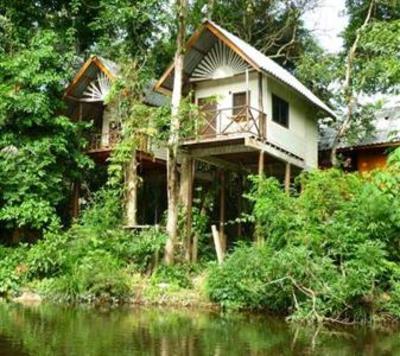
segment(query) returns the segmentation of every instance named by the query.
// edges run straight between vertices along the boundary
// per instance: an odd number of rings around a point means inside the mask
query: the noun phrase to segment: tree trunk
[[[180,190],[179,194],[180,196],[180,204],[183,209],[183,214],[185,222],[184,225],[184,230],[182,234],[184,242],[185,250],[185,260],[190,262],[191,258],[192,232],[192,212],[193,190],[193,159],[187,155],[182,158],[181,167]]]
[[[135,149],[133,153],[132,151],[132,156],[126,168],[126,190],[127,188],[126,195],[126,225],[129,227],[133,227],[137,225],[137,195],[138,185],[137,166],[136,151]]]
[[[184,55],[185,25],[185,21],[187,4],[187,0],[177,0],[176,3],[178,14],[178,23],[177,50],[175,56],[174,77],[174,81],[171,104],[171,124],[167,150],[167,189],[168,201],[167,224],[166,228],[167,230],[168,238],[165,249],[165,262],[168,266],[173,263],[174,257],[175,247],[177,239],[178,209],[178,180],[177,157],[178,151],[180,122],[179,121],[179,110],[182,94]]]
[[[354,92],[352,86],[353,62],[355,58],[359,42],[361,38],[362,33],[368,25],[370,21],[375,3],[375,0],[371,0],[369,6],[368,12],[363,24],[356,32],[356,37],[349,51],[347,56],[346,67],[346,73],[345,80],[343,86],[343,92],[345,99],[347,107],[347,113],[345,119],[339,128],[333,142],[331,152],[331,162],[333,166],[338,166],[337,154],[337,150],[341,140],[346,134],[350,126],[351,121],[353,113],[354,97]]]

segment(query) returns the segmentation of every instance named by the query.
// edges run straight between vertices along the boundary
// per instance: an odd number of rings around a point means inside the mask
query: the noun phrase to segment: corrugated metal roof
[[[217,32],[235,47],[246,57],[262,71],[287,85],[309,101],[332,117],[336,117],[335,113],[323,102],[290,73],[271,59],[266,56],[255,48],[220,26],[209,20],[205,20],[201,32],[197,37],[194,44],[189,45],[185,55],[184,64],[184,68],[185,74],[191,74],[201,61],[209,50],[213,47],[218,40],[215,34],[210,31],[206,26],[210,26],[212,30]],[[165,78],[161,79],[158,85],[172,91],[173,81],[172,70]]]
[[[239,48],[265,72],[271,75],[277,79],[283,82],[306,98],[315,105],[320,108],[333,117],[336,117],[336,114],[323,102],[296,78],[292,74],[262,53],[252,46],[233,34],[211,21],[207,21],[210,23],[216,28],[226,37]]]
[[[114,78],[118,77],[120,70],[120,66],[116,63],[110,60],[103,57],[97,56],[93,56],[87,61],[88,65],[84,73],[80,76],[79,80],[72,89],[70,93],[73,97],[78,98],[82,97],[83,94],[90,82],[97,78],[98,74],[101,70],[94,59],[97,59],[111,74]],[[166,96],[156,92],[153,89],[154,85],[156,81],[153,79],[145,86],[144,91],[144,102],[149,105],[158,107],[163,105],[167,103],[169,99]]]
[[[110,60],[103,57],[97,56],[97,57],[101,62],[110,72],[114,77],[117,77],[120,70],[120,68],[118,64]]]
[[[369,146],[388,144],[400,141],[400,106],[394,106],[381,109],[376,113],[374,122],[372,124],[374,128],[373,132],[360,138],[357,142],[353,143],[343,141],[339,146],[340,149],[345,149]],[[324,128],[321,133],[319,146],[320,150],[327,150],[331,148],[336,134],[336,130],[329,128]]]
[[[157,81],[153,79],[148,82],[144,89],[144,102],[149,105],[156,107],[158,107],[162,106],[166,104],[170,101],[170,98],[164,95],[154,91],[154,87]]]

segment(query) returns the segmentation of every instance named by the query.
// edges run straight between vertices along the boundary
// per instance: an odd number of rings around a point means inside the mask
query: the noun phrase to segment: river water
[[[0,356],[45,355],[53,356],[62,355],[89,356],[94,355],[161,355],[165,356],[194,355],[226,356],[231,355],[400,355],[400,330],[386,329],[373,329],[361,327],[330,329],[290,325],[279,319],[259,315],[225,314],[200,310],[151,308],[88,309],[45,305],[27,307],[0,303]]]

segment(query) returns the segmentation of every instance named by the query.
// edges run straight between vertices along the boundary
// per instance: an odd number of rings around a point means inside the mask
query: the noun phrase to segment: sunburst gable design
[[[83,94],[83,97],[91,101],[104,101],[106,97],[110,91],[111,87],[111,82],[109,78],[104,74],[102,73],[97,74],[97,78],[92,81],[87,87]]]
[[[243,72],[250,67],[239,55],[230,48],[226,46],[219,40],[202,60],[193,72],[192,76],[192,80],[218,79],[235,75]]]

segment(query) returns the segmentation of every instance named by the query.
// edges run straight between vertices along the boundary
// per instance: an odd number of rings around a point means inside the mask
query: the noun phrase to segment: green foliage
[[[259,232],[266,242],[260,247],[239,246],[221,267],[216,267],[209,273],[208,290],[211,298],[225,306],[240,308],[263,308],[287,314],[291,320],[319,321],[373,321],[387,311],[399,319],[398,291],[400,254],[397,247],[400,230],[399,207],[399,192],[400,170],[397,150],[390,158],[391,165],[386,169],[373,172],[369,175],[347,174],[337,170],[315,171],[303,174],[300,181],[302,191],[298,197],[288,197],[275,179],[254,179],[254,187],[248,196],[254,205],[253,217],[259,224]]]
[[[53,300],[59,301],[93,303],[124,301],[131,296],[131,290],[129,274],[121,268],[121,262],[109,253],[101,250],[95,250],[78,260],[73,261],[69,268],[68,273],[50,281],[46,281],[42,288],[44,295]]]
[[[58,211],[68,195],[68,185],[90,166],[90,160],[81,153],[82,142],[78,135],[80,127],[61,115],[63,108],[61,96],[65,80],[70,75],[71,52],[60,52],[61,44],[59,39],[52,31],[42,31],[32,37],[30,43],[25,47],[18,48],[12,56],[0,56],[0,222],[10,230],[20,227],[39,230],[52,228],[60,222]]]
[[[265,287],[263,281],[266,274],[266,266],[265,261],[269,258],[269,254],[267,250],[255,249],[253,246],[239,245],[224,263],[223,267],[215,266],[210,269],[208,278],[206,288],[211,299],[219,302],[224,307],[237,309],[240,308],[246,308],[257,309],[265,307],[264,300]]]
[[[75,224],[68,230],[64,232],[59,230],[46,232],[41,240],[30,246],[25,246],[9,248],[0,247],[0,295],[11,296],[20,292],[23,288],[30,287],[38,291],[48,299],[58,301],[92,303],[125,301],[132,295],[134,285],[133,280],[134,274],[142,274],[152,271],[160,258],[159,253],[163,250],[166,238],[165,234],[153,229],[138,233],[134,233],[121,227],[121,211],[119,195],[112,190],[105,189],[97,193],[94,200],[84,212],[79,222]]]
[[[192,287],[190,276],[190,266],[182,264],[178,264],[173,266],[169,266],[163,265],[158,267],[151,277],[151,282],[154,284],[158,284],[162,283],[171,284],[178,287],[183,288],[188,288]]]
[[[25,266],[26,246],[21,246],[17,248],[0,247],[0,296],[6,297],[13,295],[18,292],[19,289],[25,280],[26,264]]]
[[[88,228],[100,235],[109,229],[113,229],[121,225],[122,217],[122,211],[123,209],[121,203],[122,197],[120,191],[117,189],[109,189],[106,187],[95,193],[88,205],[81,215],[80,220],[82,227]]]

